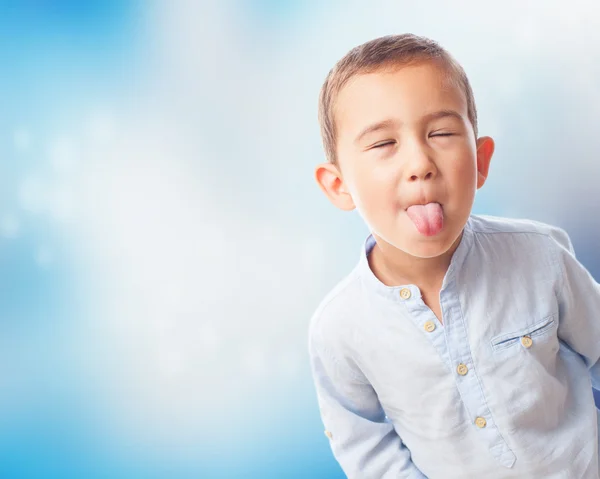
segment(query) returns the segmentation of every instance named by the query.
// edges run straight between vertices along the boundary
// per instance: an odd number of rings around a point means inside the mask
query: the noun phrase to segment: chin
[[[425,259],[438,257],[444,254],[450,249],[451,245],[447,245],[446,243],[431,243],[427,244],[421,244],[411,245],[410,249],[406,251],[413,256]]]
[[[427,236],[417,232],[411,238],[406,246],[408,247],[407,252],[414,256],[424,258],[431,258],[443,255],[449,250],[451,249],[454,243],[454,238],[445,227],[441,231],[434,235]]]

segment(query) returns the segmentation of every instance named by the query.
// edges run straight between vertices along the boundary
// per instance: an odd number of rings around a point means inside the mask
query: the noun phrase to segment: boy
[[[316,167],[315,178],[328,199],[342,211],[356,208],[370,229],[356,268],[325,297],[312,318],[309,333],[310,358],[322,419],[335,457],[350,479],[428,478],[433,479],[493,478],[598,479],[598,417],[591,386],[600,386],[600,287],[575,257],[569,237],[563,230],[539,222],[471,215],[475,193],[486,181],[495,144],[489,136],[478,137],[476,110],[471,87],[462,67],[442,48],[432,40],[407,34],[380,38],[354,48],[332,68],[321,90],[319,116],[327,162]]]

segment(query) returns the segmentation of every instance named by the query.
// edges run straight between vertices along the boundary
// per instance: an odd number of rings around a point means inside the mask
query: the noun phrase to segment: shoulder
[[[486,215],[470,215],[469,224],[473,232],[478,235],[483,235],[500,240],[506,240],[506,236],[512,236],[530,244],[540,246],[560,247],[568,249],[572,249],[570,238],[564,229],[547,223],[529,219],[520,219]]]
[[[498,233],[511,233],[518,234],[520,233],[549,235],[551,230],[557,228],[553,226],[539,221],[528,219],[514,218],[486,215],[471,215],[469,223],[473,231],[477,233],[491,234]]]
[[[317,343],[328,349],[337,349],[333,344],[344,342],[344,336],[353,329],[356,316],[360,310],[361,296],[362,290],[358,266],[332,288],[319,303],[310,320],[309,327],[309,344]]]

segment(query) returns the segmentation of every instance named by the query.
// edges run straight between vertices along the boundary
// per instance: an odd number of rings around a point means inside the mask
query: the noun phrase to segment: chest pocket
[[[552,333],[556,334],[555,322],[554,315],[550,315],[542,320],[530,326],[514,332],[497,336],[491,340],[491,346],[494,351],[499,351],[519,345],[527,349],[533,348],[539,340],[543,341],[545,336],[551,335]]]
[[[494,371],[496,391],[501,402],[506,408],[515,427],[526,426],[538,416],[534,413],[541,407],[551,411],[555,408],[549,402],[558,401],[564,395],[564,391],[557,377],[559,342],[557,333],[558,321],[553,314],[530,325],[509,333],[499,335],[491,339],[492,354],[495,366]]]

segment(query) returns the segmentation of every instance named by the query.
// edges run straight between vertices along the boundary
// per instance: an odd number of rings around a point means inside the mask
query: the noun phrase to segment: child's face
[[[356,208],[377,237],[414,256],[433,257],[445,253],[460,235],[471,211],[476,190],[484,184],[494,147],[493,139],[485,137],[476,141],[471,123],[468,119],[466,98],[461,89],[445,81],[440,68],[431,62],[398,68],[394,71],[359,75],[351,79],[340,92],[336,103],[335,118],[338,135],[337,147],[339,171],[332,165],[321,165],[317,170],[317,179],[334,204],[343,209]],[[421,221],[430,224],[424,227],[414,222],[414,208],[406,212],[411,205],[433,203],[420,211]],[[383,121],[390,121],[387,125],[361,135],[366,128]],[[427,212],[434,216],[428,220]]]

